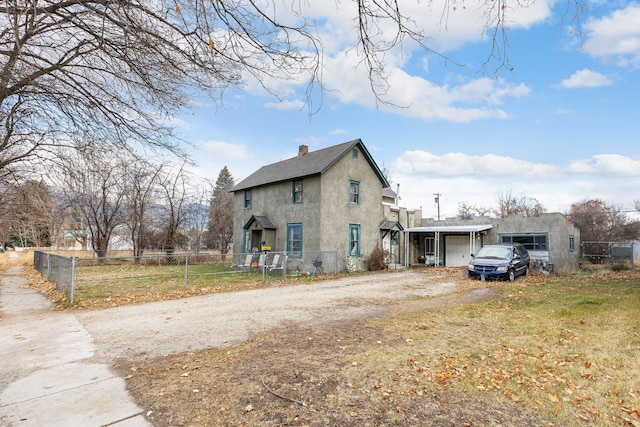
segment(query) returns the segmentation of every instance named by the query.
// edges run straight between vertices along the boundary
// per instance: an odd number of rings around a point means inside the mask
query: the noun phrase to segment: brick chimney
[[[308,146],[306,145],[300,145],[299,147],[299,151],[298,156],[300,157],[305,155],[308,154]]]

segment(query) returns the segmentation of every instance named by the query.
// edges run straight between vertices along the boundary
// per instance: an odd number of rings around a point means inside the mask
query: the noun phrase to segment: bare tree
[[[510,189],[501,194],[497,198],[498,206],[495,210],[495,215],[500,218],[505,218],[514,215],[520,215],[526,217],[538,216],[547,210],[534,198],[523,196],[515,196]]]
[[[185,236],[181,233],[188,214],[187,204],[188,196],[187,189],[188,183],[183,163],[181,167],[177,170],[163,174],[159,182],[160,193],[159,197],[160,221],[161,236],[162,240],[161,244],[162,248],[168,256],[172,255],[181,243],[185,241]]]
[[[491,208],[481,206],[476,204],[471,205],[464,203],[459,203],[458,208],[458,218],[467,220],[472,218],[477,215],[480,216],[486,216],[492,212]]]
[[[190,192],[189,201],[186,208],[187,212],[185,222],[185,227],[187,235],[187,243],[188,249],[198,254],[204,245],[205,235],[209,221],[208,212],[208,207],[207,203],[210,193],[207,185],[193,187]]]
[[[112,235],[115,229],[125,222],[124,207],[126,189],[124,176],[128,159],[114,153],[94,152],[90,153],[86,152],[66,157],[63,161],[67,166],[63,172],[63,186],[68,205],[72,210],[74,216],[80,219],[87,230],[91,246],[99,259],[106,257]]]
[[[136,158],[135,161],[129,163],[126,167],[124,179],[127,181],[127,187],[125,193],[126,225],[129,231],[133,247],[133,254],[137,262],[144,252],[146,248],[148,239],[148,232],[153,220],[150,215],[150,209],[156,197],[159,190],[159,181],[166,164],[153,164],[140,158]]]
[[[309,109],[318,89],[322,95],[323,42],[314,21],[304,16],[307,3],[295,0],[290,3],[226,0],[174,0],[170,2],[91,0],[8,0],[0,3],[0,177],[10,165],[36,159],[53,159],[60,147],[83,147],[97,142],[118,146],[139,144],[173,150],[180,150],[166,118],[190,104],[189,95],[201,89],[217,100],[228,86],[241,86],[249,78],[256,79],[269,91],[268,79],[305,81]],[[385,54],[409,40],[430,51],[425,42],[428,36],[405,12],[400,0],[351,0],[332,4],[355,19],[353,49],[368,71],[373,92],[381,100],[388,88]],[[479,7],[484,11],[485,26],[493,41],[489,58],[507,66],[505,30],[512,7],[528,7],[521,2],[481,0]],[[460,6],[458,1],[445,1],[441,19],[446,27],[447,15]],[[568,0],[568,5],[574,4],[579,17],[582,4],[576,0]],[[425,13],[440,13],[431,10],[432,2],[425,2]]]
[[[10,187],[8,194],[4,194],[4,211],[2,215],[2,221],[7,228],[7,239],[11,245],[25,247],[34,246],[39,247],[51,245],[52,234],[57,232],[59,222],[54,215],[54,200],[52,189],[41,180],[29,180]]]
[[[640,236],[640,221],[630,221],[620,206],[609,204],[599,199],[591,199],[572,204],[570,209],[569,216],[572,222],[580,229],[582,242],[589,241],[598,242],[628,240],[638,239]]]

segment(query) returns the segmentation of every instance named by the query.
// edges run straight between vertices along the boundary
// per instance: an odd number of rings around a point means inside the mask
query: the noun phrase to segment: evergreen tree
[[[209,210],[209,231],[212,247],[219,249],[224,256],[230,249],[233,238],[233,194],[230,192],[234,185],[234,180],[226,165],[220,171],[213,189]]]

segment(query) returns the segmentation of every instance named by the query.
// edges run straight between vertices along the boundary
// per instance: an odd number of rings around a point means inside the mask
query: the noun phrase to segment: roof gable
[[[271,221],[269,217],[265,216],[252,215],[248,222],[242,227],[246,230],[249,229],[254,222],[258,223],[262,229],[267,229],[276,230],[277,226]]]
[[[384,188],[388,187],[389,183],[360,139],[356,139],[345,143],[310,152],[304,155],[298,156],[292,158],[267,165],[262,167],[237,184],[232,190],[232,192],[268,185],[280,182],[322,174],[330,168],[344,156],[352,151],[352,149],[358,147],[361,153],[365,158],[378,177]]]

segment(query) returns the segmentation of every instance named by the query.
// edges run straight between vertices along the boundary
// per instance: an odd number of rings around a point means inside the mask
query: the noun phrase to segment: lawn
[[[98,265],[82,266],[76,269],[76,297],[79,301],[84,300],[94,300],[112,297],[127,296],[133,297],[141,294],[158,293],[180,291],[187,288],[224,288],[238,283],[251,282],[259,282],[262,278],[261,272],[255,272],[239,273],[227,263],[214,263],[186,265],[139,265],[131,263],[124,263],[113,265]]]
[[[458,295],[435,298],[422,298],[395,304],[384,317],[365,319],[322,328],[292,327],[260,334],[249,341],[229,349],[211,349],[119,365],[138,404],[150,411],[149,417],[157,426],[320,425],[424,425],[479,426],[483,425],[640,426],[640,316],[640,274],[635,272],[591,272],[570,276],[531,275],[510,283],[492,283],[497,296],[489,301],[467,305]]]
[[[236,291],[259,288],[281,283],[309,282],[315,280],[321,280],[326,277],[307,276],[303,277],[294,273],[286,278],[282,278],[282,269],[263,273],[261,269],[243,272],[238,270],[228,262],[212,262],[174,265],[161,263],[136,264],[127,260],[110,259],[108,263],[99,264],[92,260],[82,260],[76,267],[76,278],[73,304],[69,303],[67,294],[55,291],[55,286],[40,275],[30,264],[26,257],[21,263],[30,279],[30,284],[48,295],[58,309],[100,309],[115,306],[181,298],[212,293]]]

